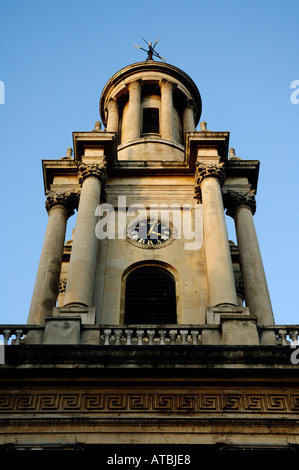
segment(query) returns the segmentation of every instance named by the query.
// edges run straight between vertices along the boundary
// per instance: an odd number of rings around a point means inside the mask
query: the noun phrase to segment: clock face
[[[138,221],[129,226],[127,233],[130,240],[134,242],[134,244],[148,248],[157,248],[162,246],[169,241],[171,233],[170,229],[168,225],[162,221],[158,219],[147,218]]]

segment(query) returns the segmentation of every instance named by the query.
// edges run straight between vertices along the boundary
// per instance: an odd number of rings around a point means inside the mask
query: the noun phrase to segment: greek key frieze
[[[217,391],[208,391],[204,390],[185,393],[143,391],[139,393],[127,392],[117,392],[97,391],[90,393],[83,392],[65,393],[56,392],[6,393],[0,394],[0,413],[19,413],[32,412],[36,413],[55,412],[61,413],[78,412],[111,413],[115,412],[176,413],[202,413],[209,412],[272,413],[299,413],[299,394],[292,391],[278,394],[272,391],[268,391],[260,393]]]
[[[266,407],[264,402],[265,398],[265,396],[261,395],[249,395],[245,394],[244,399],[244,405],[246,410],[253,411],[258,411],[262,412],[265,411]]]
[[[200,411],[212,411],[212,410],[216,411],[220,411],[222,407],[221,404],[221,394],[213,394],[201,393],[203,394],[199,394],[199,402],[198,406]]]

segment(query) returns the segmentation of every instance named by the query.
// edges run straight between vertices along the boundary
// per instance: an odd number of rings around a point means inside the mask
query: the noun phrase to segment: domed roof
[[[132,81],[140,79],[143,81],[159,81],[163,79],[171,79],[188,99],[192,99],[194,104],[196,125],[198,123],[200,118],[202,107],[201,97],[198,88],[192,79],[184,72],[180,69],[170,64],[152,60],[148,60],[141,62],[135,63],[127,66],[115,73],[106,84],[102,92],[100,99],[100,113],[103,124],[106,119],[105,113],[105,109],[110,98],[116,97],[119,92],[120,94],[122,89],[126,88],[126,85]]]

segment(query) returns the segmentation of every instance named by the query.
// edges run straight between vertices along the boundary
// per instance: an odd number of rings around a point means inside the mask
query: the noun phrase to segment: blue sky
[[[209,130],[230,131],[230,143],[240,158],[261,160],[257,198],[257,213],[254,217],[277,324],[299,324],[297,296],[298,285],[298,144],[299,105],[291,103],[291,82],[299,80],[298,59],[298,26],[299,4],[297,0],[203,1],[138,1],[51,0],[3,0],[1,6],[0,57],[0,80],[5,84],[5,104],[0,104],[0,147],[2,168],[1,189],[2,228],[1,233],[1,300],[0,323],[26,323],[48,216],[45,210],[41,159],[60,159],[72,145],[72,132],[92,130],[99,117],[98,105],[102,89],[111,76],[122,67],[145,59],[145,53],[133,47],[133,43],[142,44],[142,36],[152,42],[159,38],[157,50],[168,62],[184,70],[197,83],[203,102],[202,120],[207,121]],[[230,238],[234,239],[232,224],[229,220],[228,227]],[[67,239],[74,227],[74,221],[70,219]]]

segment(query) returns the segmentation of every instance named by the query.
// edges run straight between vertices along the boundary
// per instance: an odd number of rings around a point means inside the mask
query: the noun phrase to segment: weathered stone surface
[[[56,344],[73,344],[80,344],[80,319],[72,318],[65,318],[55,319],[55,317],[47,319],[45,331],[43,339],[43,345]]]

